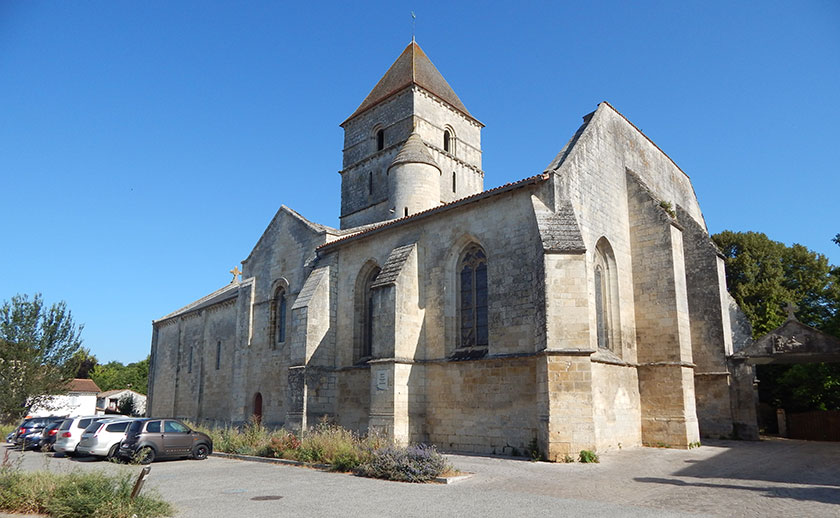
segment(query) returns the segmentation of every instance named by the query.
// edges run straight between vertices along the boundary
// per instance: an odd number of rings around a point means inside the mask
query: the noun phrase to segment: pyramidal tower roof
[[[475,120],[455,93],[437,69],[416,42],[412,41],[392,65],[356,110],[344,123],[408,86],[415,84],[425,89],[468,117]]]
[[[389,168],[402,163],[422,163],[431,165],[440,170],[440,168],[426,147],[421,137],[416,132],[412,132],[401,148],[390,165]]]

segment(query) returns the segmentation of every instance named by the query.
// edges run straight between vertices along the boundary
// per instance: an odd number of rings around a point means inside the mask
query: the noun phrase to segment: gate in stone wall
[[[795,306],[788,303],[788,319],[778,328],[739,351],[728,357],[733,368],[746,365],[829,363],[840,363],[840,339],[817,330],[798,321],[794,316]],[[812,411],[795,414],[789,414],[783,423],[787,426],[786,437],[809,440],[830,441],[840,441],[840,411]]]
[[[812,411],[810,412],[796,413],[787,415],[787,427],[788,437],[794,439],[821,441],[840,441],[840,411]]]

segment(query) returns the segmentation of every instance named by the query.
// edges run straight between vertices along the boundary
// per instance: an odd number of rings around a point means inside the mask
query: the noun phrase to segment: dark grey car
[[[200,460],[205,459],[212,451],[212,439],[203,433],[192,430],[182,422],[174,419],[163,419],[147,418],[132,422],[128,429],[119,449],[119,457],[126,460],[136,459],[142,464],[148,464],[158,458],[175,458],[190,457]]]

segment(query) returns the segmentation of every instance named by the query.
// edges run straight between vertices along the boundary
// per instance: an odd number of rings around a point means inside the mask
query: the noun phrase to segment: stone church
[[[257,414],[265,424],[300,430],[325,418],[349,429],[385,433],[402,442],[428,442],[450,451],[508,454],[536,441],[544,455],[553,460],[583,449],[600,450],[649,444],[688,447],[704,436],[755,435],[752,373],[738,373],[726,358],[747,342],[750,327],[726,290],[723,259],[709,237],[690,179],[663,151],[606,101],[598,105],[540,174],[485,191],[479,121],[469,111],[418,45],[413,40],[345,122],[339,230],[313,222],[282,205],[229,285],[153,322],[149,413],[211,423],[240,423]]]

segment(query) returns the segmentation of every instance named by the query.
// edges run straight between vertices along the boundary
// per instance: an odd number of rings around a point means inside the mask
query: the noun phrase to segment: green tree
[[[126,365],[116,361],[112,361],[102,365],[96,365],[91,372],[91,377],[100,389],[104,391],[129,388],[141,394],[146,394],[148,387],[148,376],[150,359],[148,356],[144,360]]]
[[[83,347],[78,350],[74,356],[74,361],[79,365],[75,378],[91,378],[90,373],[97,364],[98,362],[96,357],[90,353],[89,349]]]
[[[27,295],[16,295],[9,301],[4,301],[0,309],[0,420],[9,421],[20,419],[33,406],[45,402],[50,396],[67,392],[67,382],[73,379],[78,367],[73,357],[82,346],[81,333],[83,325],[76,326],[70,312],[63,301],[46,307],[40,294],[35,294],[31,301]]]
[[[763,336],[783,323],[786,319],[785,304],[790,302],[800,306],[796,316],[801,322],[830,333],[836,333],[840,328],[840,269],[829,264],[826,257],[798,244],[789,247],[782,243],[770,240],[764,233],[724,231],[712,237],[726,257],[727,283],[730,292],[750,320],[753,328],[754,337]]]

